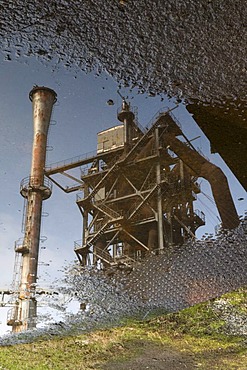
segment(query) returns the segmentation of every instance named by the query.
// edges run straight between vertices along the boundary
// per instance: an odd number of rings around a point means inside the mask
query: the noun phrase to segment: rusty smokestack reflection
[[[50,197],[51,193],[51,183],[44,176],[44,172],[46,157],[47,138],[51,115],[53,106],[56,101],[56,93],[52,90],[46,87],[37,87],[32,89],[29,95],[33,108],[33,117],[34,131],[31,168],[30,177],[22,179],[20,191],[23,197],[27,199],[27,206],[25,222],[25,231],[23,243],[15,249],[17,253],[22,253],[22,264],[18,299],[14,308],[12,317],[7,324],[12,326],[13,331],[17,332],[36,327],[37,305],[35,296],[37,275],[40,235],[41,218],[42,210],[42,202]]]

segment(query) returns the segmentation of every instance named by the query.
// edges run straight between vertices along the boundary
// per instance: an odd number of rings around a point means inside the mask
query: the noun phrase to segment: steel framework
[[[12,290],[17,298],[8,316],[8,325],[12,326],[13,331],[20,331],[35,327],[37,306],[36,295],[36,286],[40,236],[40,225],[42,213],[42,202],[51,196],[51,181],[67,193],[78,191],[76,202],[83,219],[82,240],[75,242],[74,249],[81,264],[85,266],[92,265],[105,269],[114,266],[128,270],[133,264],[151,254],[162,254],[166,248],[182,245],[189,238],[195,238],[196,229],[206,223],[204,213],[194,209],[194,202],[201,191],[197,181],[199,177],[204,177],[211,185],[214,198],[221,217],[223,227],[229,229],[238,227],[239,219],[231,195],[226,178],[222,171],[196,150],[183,133],[173,111],[176,107],[159,111],[145,129],[138,124],[136,111],[123,99],[122,106],[118,112],[118,119],[122,123],[98,134],[98,151],[57,163],[45,168],[47,136],[53,104],[56,100],[56,94],[53,90],[43,87],[35,87],[29,95],[33,103],[34,123],[34,134],[31,176],[22,180],[20,190],[21,194],[26,200],[24,228],[25,236],[15,243],[16,260]]]
[[[183,133],[178,122],[173,113],[176,108],[159,111],[149,126],[144,129],[139,125],[133,112],[127,102],[123,100],[122,108],[118,113],[118,118],[123,124],[123,145],[115,145],[84,156],[61,163],[55,164],[46,169],[46,175],[56,184],[67,193],[79,190],[76,201],[83,218],[82,240],[75,242],[74,249],[79,260],[82,265],[96,265],[104,268],[114,265],[128,265],[143,258],[149,254],[160,254],[169,246],[183,244],[188,237],[194,238],[196,229],[205,224],[205,217],[204,213],[194,209],[193,203],[200,192],[200,188],[197,182],[198,177],[204,177],[210,182],[221,217],[223,226],[227,228],[232,228],[237,226],[239,222],[225,176],[221,170],[206,159],[202,154],[198,153]],[[77,182],[70,186],[62,186],[60,181],[55,178],[58,174]],[[80,168],[80,176],[72,175],[70,171]],[[224,206],[220,195],[224,193]]]

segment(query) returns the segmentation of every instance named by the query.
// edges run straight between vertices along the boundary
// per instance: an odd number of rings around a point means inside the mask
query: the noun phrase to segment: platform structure
[[[196,229],[205,224],[205,216],[202,211],[194,210],[194,203],[200,190],[197,180],[198,176],[179,158],[166,142],[165,136],[181,137],[184,146],[194,149],[183,133],[178,122],[173,114],[173,109],[165,109],[159,112],[149,126],[144,129],[137,123],[136,116],[124,99],[121,109],[118,113],[118,118],[121,124],[99,133],[97,152],[92,155],[52,166],[46,170],[46,175],[66,192],[81,190],[77,195],[76,201],[83,218],[82,240],[75,242],[74,247],[75,252],[81,264],[85,266],[94,265],[103,268],[121,264],[128,265],[140,260],[150,254],[160,254],[170,246],[183,244],[187,238],[194,238]],[[63,175],[77,181],[77,185],[63,187],[53,176],[58,174]],[[80,168],[81,175],[79,179],[69,175],[69,169]]]

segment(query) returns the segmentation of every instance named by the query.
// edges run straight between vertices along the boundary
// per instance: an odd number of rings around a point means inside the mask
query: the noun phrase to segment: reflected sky
[[[99,76],[93,72],[88,74],[66,70],[61,67],[53,70],[39,62],[34,58],[29,59],[21,62],[10,62],[2,61],[0,71],[1,77],[0,100],[1,111],[0,160],[1,183],[0,200],[0,250],[1,288],[9,286],[12,282],[14,258],[14,241],[23,236],[21,232],[23,205],[23,199],[19,193],[19,186],[21,179],[29,175],[31,160],[32,136],[32,105],[27,97],[34,84],[49,87],[55,90],[58,96],[58,101],[54,107],[48,143],[51,150],[47,154],[47,164],[96,150],[97,138],[97,132],[118,124],[117,117],[117,109],[121,104],[121,99],[117,92],[119,86],[108,74],[103,73]],[[81,231],[82,219],[75,202],[75,194],[66,194],[54,186],[52,197],[44,203],[44,212],[49,213],[49,217],[43,219],[41,231],[41,236],[48,237],[41,245],[40,252],[39,283],[41,287],[47,287],[56,278],[62,275],[63,266],[67,263],[76,259],[73,250],[73,241],[81,238]],[[174,113],[180,122],[184,132],[190,140],[200,135],[192,144],[197,147],[216,164],[222,167],[228,178],[239,214],[243,214],[246,208],[243,201],[237,199],[245,198],[245,192],[241,186],[218,155],[211,155],[208,141],[187,112],[182,103]],[[121,93],[129,98],[130,103],[139,109],[138,116],[139,122],[145,127],[156,112],[161,108],[167,106],[174,107],[175,101],[159,97],[151,97],[145,94],[138,94],[136,90],[131,91],[126,88],[121,88]],[[206,197],[202,195],[198,199],[196,207],[204,212],[207,218],[207,226],[200,228],[198,234],[199,238],[204,232],[213,232],[218,221],[218,213],[216,209]],[[206,181],[200,179],[203,192],[211,197],[210,188]],[[114,105],[108,106],[107,101],[113,99]]]
[[[1,271],[0,288],[9,287],[12,281],[14,260],[14,241],[23,236],[21,232],[23,208],[23,199],[19,193],[20,180],[30,174],[32,139],[32,107],[27,95],[34,85],[43,85],[54,89],[58,96],[58,102],[54,108],[48,143],[47,164],[96,150],[97,132],[117,124],[116,112],[122,101],[117,93],[118,84],[105,73],[93,72],[87,75],[75,69],[75,65],[82,69],[90,68],[96,60],[100,61],[98,68],[103,65],[116,77],[126,82],[138,83],[144,90],[167,91],[172,95],[195,97],[201,99],[246,98],[246,37],[245,21],[247,8],[242,0],[220,2],[208,1],[204,3],[193,0],[157,2],[148,0],[136,2],[132,0],[99,2],[90,0],[80,1],[55,0],[46,3],[29,1],[21,2],[3,0],[1,8],[0,19],[1,23],[0,34],[1,43],[0,70],[1,79],[0,96],[1,117],[0,122],[0,172],[1,176],[0,195],[0,267]],[[63,266],[75,258],[72,242],[81,238],[82,219],[75,202],[75,194],[65,194],[54,186],[52,197],[44,203],[43,211],[50,215],[43,219],[41,233],[39,281],[40,287],[46,287],[56,278],[62,275]],[[209,143],[182,104],[174,113],[179,120],[186,135],[190,139],[200,136],[192,143],[226,172],[239,214],[243,214],[246,209],[245,192],[219,156],[210,154]],[[122,88],[122,94],[129,96],[131,104],[139,107],[139,122],[144,126],[161,107],[175,105],[164,97],[152,97]],[[217,211],[210,199],[211,193],[209,184],[200,178],[202,193],[194,206],[206,213],[207,225],[198,230],[198,236],[212,232],[219,221]],[[35,54],[46,62],[46,66],[36,61]],[[114,105],[106,105],[109,99],[113,99]],[[72,68],[64,70],[62,63]],[[54,55],[56,60],[51,64]]]

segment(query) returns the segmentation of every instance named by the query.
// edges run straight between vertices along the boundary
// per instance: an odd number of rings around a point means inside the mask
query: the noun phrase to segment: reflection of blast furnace
[[[81,264],[86,265],[94,264],[105,268],[109,266],[129,264],[144,257],[148,254],[160,254],[168,246],[181,244],[189,237],[193,237],[197,228],[205,224],[205,218],[202,212],[194,210],[193,204],[200,189],[196,181],[198,177],[203,177],[210,182],[224,228],[235,228],[239,222],[226,179],[222,171],[197,152],[183,134],[176,119],[173,114],[172,109],[159,113],[152,124],[145,130],[138,125],[128,103],[123,99],[122,109],[118,114],[118,119],[123,123],[98,134],[98,147],[96,155],[65,164],[57,164],[46,170],[46,175],[66,192],[83,190],[83,194],[77,194],[77,204],[83,217],[83,240],[75,243],[75,251]],[[69,170],[81,168],[81,177],[77,181],[77,186],[64,187],[53,177],[59,174],[77,180],[74,176],[69,175]]]
[[[27,201],[25,221],[25,231],[24,238],[20,243],[16,243],[15,250],[17,257],[21,256],[21,261],[19,267],[20,278],[18,290],[18,297],[14,307],[9,314],[8,323],[13,329],[16,332],[35,327],[36,325],[37,304],[35,296],[36,286],[39,248],[42,205],[43,200],[48,199],[51,194],[51,183],[48,179],[44,178],[44,173],[46,154],[47,137],[51,114],[53,105],[56,100],[56,93],[51,89],[44,87],[34,87],[29,96],[33,106],[34,137],[33,142],[31,173],[29,178],[22,179],[20,193]]]

